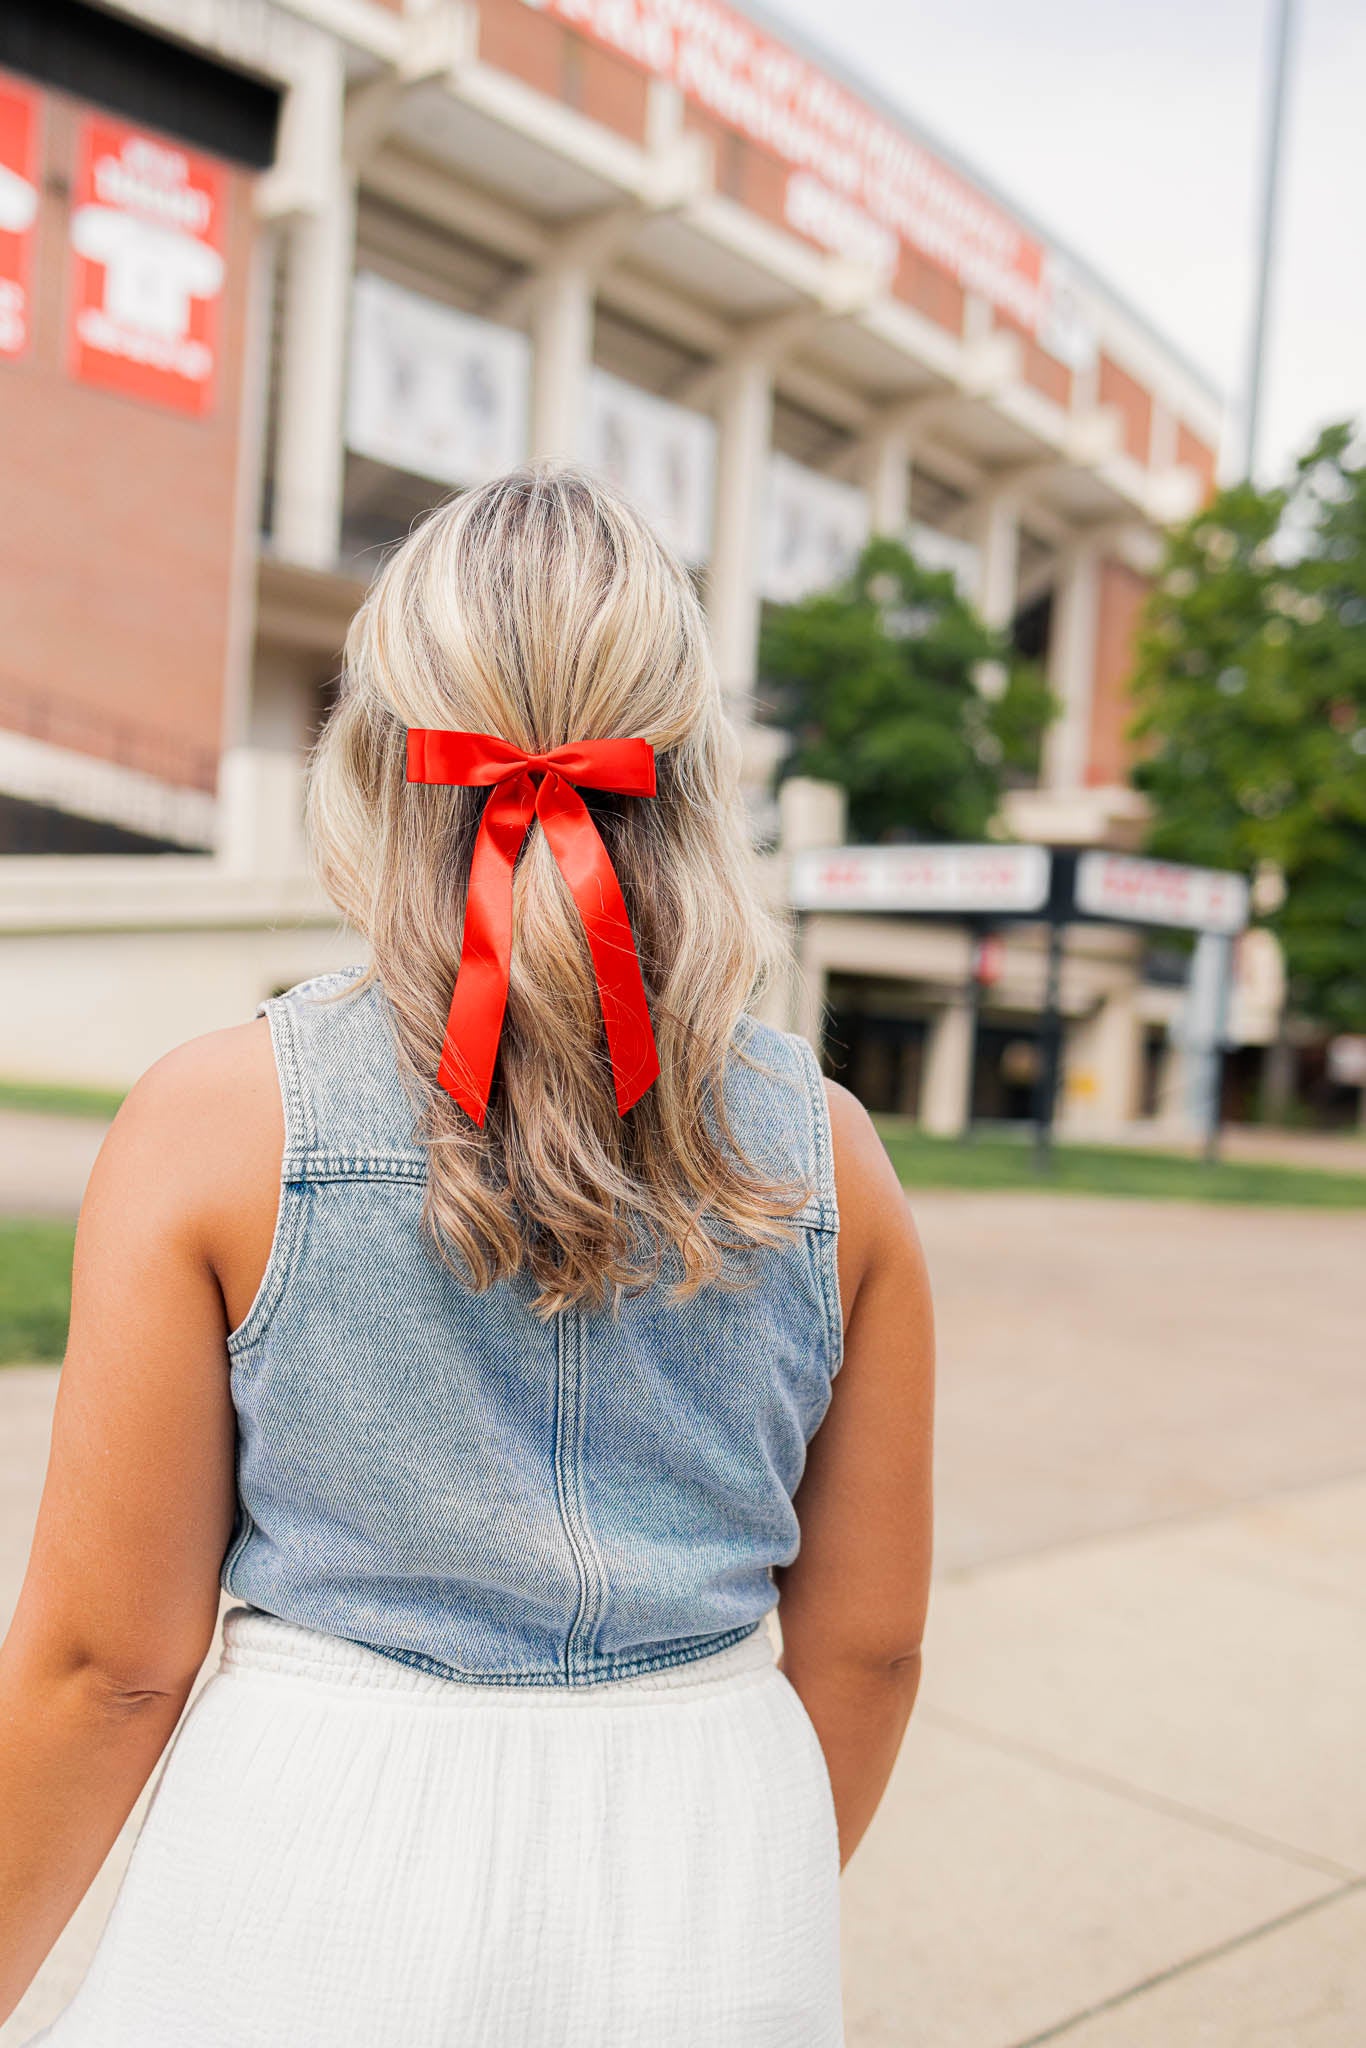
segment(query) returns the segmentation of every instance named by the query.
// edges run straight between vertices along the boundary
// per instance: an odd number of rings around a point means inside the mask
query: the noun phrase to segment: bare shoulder
[[[277,1174],[283,1143],[283,1114],[267,1022],[261,1019],[204,1034],[171,1050],[149,1067],[128,1093],[106,1137],[92,1176],[87,1201],[122,1195],[135,1183],[140,1201],[153,1200],[164,1210],[177,1209],[187,1222],[208,1217],[240,1197],[245,1185],[258,1186],[263,1168]]]
[[[125,1098],[114,1124],[126,1139],[145,1136],[172,1143],[176,1150],[223,1129],[236,1129],[242,1116],[280,1108],[269,1029],[265,1018],[200,1035],[172,1049],[147,1069]]]

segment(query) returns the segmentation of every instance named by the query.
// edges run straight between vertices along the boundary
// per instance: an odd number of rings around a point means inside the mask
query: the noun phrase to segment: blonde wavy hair
[[[783,929],[761,901],[739,795],[739,742],[725,719],[702,611],[688,575],[622,495],[580,469],[561,463],[521,467],[437,508],[388,559],[351,623],[339,698],[310,757],[307,791],[308,836],[324,887],[373,956],[359,986],[378,981],[392,1008],[400,1065],[428,1162],[422,1222],[440,1259],[476,1290],[530,1268],[538,1313],[613,1303],[665,1276],[677,1299],[707,1284],[746,1285],[753,1246],[784,1239],[807,1189],[772,1181],[744,1153],[726,1119],[721,1078],[741,1021],[782,957]],[[481,1131],[435,1082],[458,957],[469,864],[485,791],[405,782],[408,725],[490,732],[529,752],[602,737],[642,735],[656,750],[658,793],[652,800],[585,793],[616,868],[636,938],[662,1071],[625,1119],[617,1112],[591,962],[578,910],[536,824],[516,869],[510,986],[493,1098]]]

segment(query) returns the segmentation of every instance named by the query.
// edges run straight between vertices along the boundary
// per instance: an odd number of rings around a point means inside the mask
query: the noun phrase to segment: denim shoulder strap
[[[741,1020],[726,1077],[725,1098],[728,1117],[744,1149],[760,1168],[780,1180],[800,1179],[808,1189],[807,1200],[792,1220],[835,1233],[839,1224],[830,1123],[824,1085],[816,1055],[805,1039],[746,1016]]]
[[[388,1003],[377,981],[363,982],[364,969],[358,966],[308,979],[257,1007],[269,1020],[285,1114],[285,1177],[323,1180],[379,1172],[415,1178],[425,1177],[425,1153],[412,1137],[416,1111],[403,1085]]]

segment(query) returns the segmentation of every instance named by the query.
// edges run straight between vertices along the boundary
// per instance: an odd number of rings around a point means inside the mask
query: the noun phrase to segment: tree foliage
[[[1133,779],[1154,804],[1150,850],[1167,857],[1248,870],[1273,861],[1286,877],[1285,904],[1268,919],[1283,941],[1294,1000],[1338,1029],[1366,1030],[1366,465],[1346,424],[1325,430],[1285,487],[1262,491],[1246,484],[1229,489],[1169,538],[1163,568],[1146,611],[1134,688],[1139,714],[1133,729],[1143,753]]]
[[[769,613],[760,636],[760,672],[773,711],[793,740],[783,771],[838,783],[848,794],[851,835],[864,843],[890,839],[971,840],[985,837],[1008,777],[1032,773],[1053,702],[1038,672],[1018,659],[1004,637],[990,630],[959,593],[951,574],[922,567],[899,541],[877,536],[866,545],[848,580],[833,589]],[[977,685],[987,663],[1005,680],[1000,694],[988,696]]]

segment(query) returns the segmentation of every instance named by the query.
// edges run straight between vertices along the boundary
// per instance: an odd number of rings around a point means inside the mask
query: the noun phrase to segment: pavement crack
[[[1078,1763],[1038,1745],[994,1731],[963,1716],[925,1704],[917,1708],[917,1719],[979,1742],[1003,1754],[1012,1755],[1145,1808],[1182,1821],[1311,1870],[1321,1875],[1346,1881],[1349,1887],[1366,1881],[1366,1873],[1183,1801],[1144,1788],[1096,1767]]]
[[[1366,1878],[1358,1878],[1165,1968],[1039,2032],[1010,2044],[1010,2048],[1039,2048],[1062,2039],[1089,2021],[1121,2008],[1150,1991],[1181,1978],[1303,1920],[1366,1887]]]

